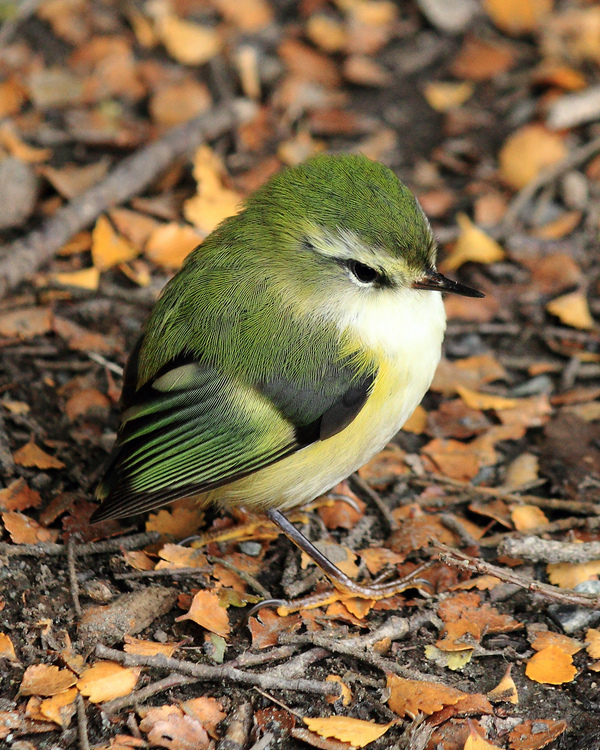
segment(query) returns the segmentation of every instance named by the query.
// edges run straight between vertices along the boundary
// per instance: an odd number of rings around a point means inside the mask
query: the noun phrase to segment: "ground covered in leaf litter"
[[[0,172],[2,183],[0,274],[0,444],[2,531],[0,577],[0,743],[23,750],[57,747],[212,747],[227,738],[231,747],[325,747],[484,748],[599,747],[598,687],[598,500],[600,492],[600,302],[598,251],[600,176],[600,5],[592,2],[414,2],[304,0],[299,3],[220,0],[139,5],[49,0],[4,23],[0,33]],[[485,300],[448,299],[447,351],[430,393],[403,433],[350,484],[336,488],[336,501],[294,517],[347,573],[367,579],[387,570],[404,575],[428,559],[433,596],[412,592],[388,602],[335,601],[318,609],[283,615],[264,609],[245,624],[244,605],[266,595],[299,597],[324,587],[315,571],[261,519],[196,512],[184,503],[134,522],[88,525],[94,486],[116,430],[121,367],[160,288],[194,245],[271,173],[323,149],[359,150],[388,164],[416,191],[441,241],[441,269],[486,292]],[[205,546],[193,550],[176,542],[196,531],[204,535]]]

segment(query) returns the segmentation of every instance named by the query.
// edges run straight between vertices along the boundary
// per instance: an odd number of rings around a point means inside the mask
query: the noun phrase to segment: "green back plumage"
[[[275,176],[249,199],[241,213],[224,221],[187,259],[179,273],[169,282],[146,324],[144,334],[129,363],[124,386],[122,424],[109,468],[97,494],[104,502],[98,517],[125,515],[160,505],[179,496],[205,491],[255,471],[311,442],[342,430],[363,406],[377,370],[372,354],[360,348],[348,333],[320,313],[329,275],[334,289],[339,287],[339,265],[307,249],[306,238],[348,231],[416,272],[434,264],[434,245],[428,224],[412,193],[386,168],[361,156],[322,156]]]

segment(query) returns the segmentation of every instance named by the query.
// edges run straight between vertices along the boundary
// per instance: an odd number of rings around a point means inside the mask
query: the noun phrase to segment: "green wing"
[[[324,367],[318,382],[312,387],[279,378],[249,384],[238,376],[228,376],[216,368],[190,357],[181,356],[164,366],[155,377],[136,391],[138,344],[126,371],[122,402],[124,408],[119,435],[104,478],[96,493],[102,503],[92,520],[125,516],[159,507],[172,500],[208,491],[250,474],[317,440],[327,439],[347,426],[360,411],[369,394],[375,374],[359,375],[350,364],[331,363]]]

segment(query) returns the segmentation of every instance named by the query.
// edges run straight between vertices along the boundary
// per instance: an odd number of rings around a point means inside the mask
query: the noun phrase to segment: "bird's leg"
[[[422,566],[407,577],[383,583],[376,583],[369,585],[361,585],[346,575],[335,565],[292,524],[281,512],[275,509],[268,509],[266,514],[294,544],[307,554],[323,571],[339,591],[348,596],[361,598],[378,600],[392,596],[409,588],[424,586],[431,586],[428,582],[415,577],[429,565]],[[289,601],[277,600],[277,605],[283,607],[288,611],[319,606],[332,597],[332,592],[324,592],[323,594],[296,601]]]

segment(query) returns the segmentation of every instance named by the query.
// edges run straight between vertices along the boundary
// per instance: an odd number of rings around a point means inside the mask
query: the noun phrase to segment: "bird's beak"
[[[426,274],[412,283],[412,288],[426,290],[431,290],[456,294],[469,297],[480,298],[486,297],[483,293],[447,278],[438,272],[432,270],[427,272]]]

